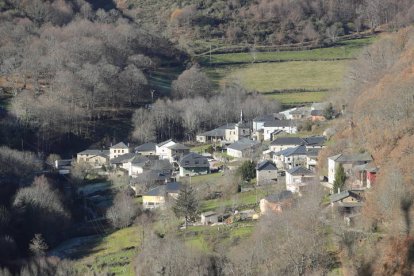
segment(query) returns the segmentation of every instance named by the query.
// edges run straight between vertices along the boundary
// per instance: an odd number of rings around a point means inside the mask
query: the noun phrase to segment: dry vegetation
[[[346,115],[336,126],[339,132],[335,136],[333,145],[326,150],[330,154],[343,150],[353,151],[367,150],[372,153],[376,163],[380,168],[379,176],[375,187],[367,195],[367,203],[363,211],[362,221],[367,235],[383,234],[385,238],[372,242],[364,241],[357,247],[359,252],[367,252],[364,258],[350,266],[350,270],[360,273],[366,271],[383,275],[408,275],[413,273],[413,263],[408,251],[412,250],[412,207],[414,200],[412,165],[414,158],[413,146],[414,142],[414,75],[412,66],[414,59],[414,31],[411,27],[392,34],[384,35],[381,40],[366,49],[353,64],[348,74],[347,92],[341,97],[337,97],[338,104],[346,103]],[[402,254],[397,262],[391,255],[397,250]],[[378,258],[372,259],[374,250],[382,253]],[[358,258],[350,256],[353,261]]]

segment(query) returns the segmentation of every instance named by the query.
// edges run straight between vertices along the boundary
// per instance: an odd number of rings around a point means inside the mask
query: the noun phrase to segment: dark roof
[[[169,183],[157,187],[150,190],[146,193],[143,195],[150,196],[164,196],[166,192],[167,193],[179,193],[179,192],[183,186],[180,182],[169,182]]]
[[[147,142],[149,143],[146,143],[136,147],[135,150],[137,152],[138,152],[155,151],[156,147],[156,144],[152,142]]]
[[[156,145],[156,146],[161,147],[170,142],[174,140],[171,139],[169,139],[167,140],[162,142]]]
[[[303,145],[306,143],[305,140],[299,137],[277,137],[276,139],[271,142],[271,145]]]
[[[199,154],[192,152],[186,155],[185,155],[180,159],[179,164],[182,167],[208,167],[210,166],[207,158]]]
[[[234,129],[236,125],[236,123],[228,123],[226,124],[221,126],[216,129]]]
[[[288,173],[295,176],[302,175],[310,175],[308,176],[314,175],[314,171],[313,173],[312,171],[300,166],[297,166],[287,171],[287,173]]]
[[[321,149],[319,148],[310,148],[308,149],[307,150],[307,156],[311,158],[315,158],[318,157],[319,153]]]
[[[304,138],[303,139],[307,146],[321,146],[325,143],[326,139],[326,137],[324,136],[312,136]]]
[[[173,167],[170,162],[166,159],[161,159],[163,160],[151,160],[148,162],[148,166],[151,170],[155,170],[170,171],[174,168]]]
[[[344,199],[351,196],[352,197],[357,198],[355,199],[361,200],[361,196],[360,196],[356,193],[355,193],[350,190],[344,190],[346,191],[342,191],[342,192],[330,195],[331,204],[332,203],[333,203]]]
[[[250,126],[251,128],[250,123],[244,122],[240,123],[240,122],[235,125],[238,126],[240,128],[250,128]]]
[[[78,153],[78,154],[83,155],[93,155],[97,156],[108,157],[109,155],[109,151],[107,150],[99,150],[93,149],[89,149]]]
[[[293,120],[276,120],[272,121],[268,121],[264,123],[264,127],[292,127],[297,126],[297,122]]]
[[[128,147],[125,143],[121,142],[115,145],[110,147],[110,148],[117,149],[128,149]]]
[[[168,147],[169,149],[180,150],[189,150],[189,147],[186,146],[179,143],[177,143]]]
[[[228,148],[241,151],[244,150],[254,147],[260,144],[260,142],[251,140],[246,138],[243,138],[233,143],[226,148]]]
[[[340,154],[333,156],[332,156],[328,158],[337,162],[343,163],[362,162],[366,162],[373,161],[372,156],[368,153],[364,153],[360,154]]]
[[[219,129],[214,129],[210,131],[205,132],[200,134],[201,136],[218,137],[224,137],[225,135],[225,129],[221,129],[217,128]]]
[[[312,110],[311,112],[311,116],[324,116],[324,111],[322,110]]]
[[[145,159],[143,158],[147,159],[141,162],[144,162],[148,160],[147,158],[137,154],[138,153],[127,153],[125,154],[124,154],[112,159],[110,162],[112,164],[118,164],[131,162],[135,159],[137,159],[137,161],[134,163],[139,163],[138,160],[140,159]]]
[[[257,164],[256,169],[257,170],[277,170],[277,167],[272,162],[268,160],[265,160]]]
[[[290,191],[286,190],[276,194],[270,195],[265,198],[267,201],[276,203],[284,200],[289,199],[293,197],[293,193]]]
[[[253,122],[271,122],[277,120],[278,120],[274,115],[268,114],[269,115],[265,115],[259,116],[253,119]]]
[[[281,151],[274,153],[277,155],[282,155],[286,157],[292,156],[295,155],[307,155],[307,151],[305,146],[302,145],[291,148],[288,148]]]
[[[143,182],[161,181],[165,181],[171,178],[171,173],[167,173],[161,170],[150,170],[148,171],[144,171],[143,173],[139,174],[138,174],[136,178],[132,178],[130,182],[132,184]]]

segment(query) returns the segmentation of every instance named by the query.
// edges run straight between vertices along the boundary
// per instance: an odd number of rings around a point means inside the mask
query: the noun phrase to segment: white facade
[[[110,151],[110,159],[113,159],[122,155],[129,153],[129,148],[112,148],[111,146]]]
[[[243,153],[242,151],[230,148],[227,148],[227,154],[230,156],[237,158],[241,158],[243,157]]]
[[[296,126],[265,126],[263,127],[264,133],[264,140],[266,141],[270,141],[272,137],[272,133],[277,130],[281,130],[284,131],[289,134],[296,134],[298,131]]]
[[[176,144],[176,142],[172,141],[172,140],[168,142],[161,146],[156,145],[156,155],[160,156],[159,157],[159,159],[170,159],[171,150],[167,147],[169,147]]]

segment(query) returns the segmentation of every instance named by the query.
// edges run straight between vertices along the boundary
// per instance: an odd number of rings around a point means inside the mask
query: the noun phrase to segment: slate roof
[[[189,149],[188,147],[179,143],[177,143],[168,147],[169,149],[178,150],[185,150]]]
[[[319,148],[309,148],[311,149],[307,149],[307,156],[311,158],[317,158],[321,149]]]
[[[326,141],[326,137],[324,136],[311,136],[309,137],[303,138],[307,146],[322,146]]]
[[[270,115],[265,115],[259,116],[253,119],[253,122],[271,122],[277,120],[278,120],[274,115],[268,114]]]
[[[140,155],[139,155],[136,153],[128,153],[124,154],[112,159],[110,162],[112,164],[119,164],[131,162],[132,163],[143,163],[149,160],[147,157]]]
[[[293,193],[290,191],[285,190],[277,194],[270,195],[264,198],[269,202],[273,202],[276,203],[284,200],[289,199],[293,197]]]
[[[170,179],[171,175],[170,173],[165,173],[164,171],[160,170],[151,170],[147,171],[142,172],[144,173],[138,174],[136,178],[132,178],[130,182],[133,184],[148,181],[148,182],[155,181],[165,181],[169,179]]]
[[[333,160],[337,162],[344,163],[363,162],[368,162],[373,161],[372,156],[368,153],[363,153],[361,154],[340,154],[333,156],[329,157],[330,160]]]
[[[78,153],[80,155],[92,155],[105,157],[109,157],[109,151],[107,150],[99,150],[93,149],[89,149]]]
[[[167,140],[162,142],[156,145],[156,146],[161,147],[172,141],[175,142],[171,139],[169,139]]]
[[[270,143],[272,144],[270,145],[304,145],[306,142],[302,138],[298,137],[278,137]]]
[[[169,161],[165,159],[161,159],[163,160],[150,160],[148,163],[148,165],[149,169],[154,170],[161,170],[165,172],[166,171],[170,171],[174,168],[173,167]]]
[[[226,148],[228,148],[236,150],[241,151],[254,147],[260,144],[260,142],[251,140],[249,139],[243,138],[245,139],[241,139],[233,143]]]
[[[257,164],[256,169],[257,170],[277,170],[277,168],[272,162],[268,160],[265,160]]]
[[[143,195],[148,196],[164,196],[166,192],[167,193],[179,193],[179,192],[183,186],[180,182],[170,182],[168,183],[154,188],[150,190],[146,193]]]
[[[128,149],[128,147],[125,143],[121,142],[115,145],[110,147],[112,149]]]
[[[324,116],[324,111],[322,110],[312,110],[311,112],[311,116]]]
[[[272,121],[269,121],[264,123],[264,127],[293,127],[297,126],[297,122],[292,120],[276,120]]]
[[[350,196],[351,196],[359,200],[361,200],[361,196],[355,193],[350,190],[345,190],[347,191],[342,191],[342,192],[330,195],[330,196],[331,203],[333,203],[344,199]]]
[[[221,129],[217,128],[218,129],[214,129],[210,131],[205,132],[200,134],[201,136],[218,137],[224,137],[225,135],[225,129]]]
[[[281,151],[274,153],[277,155],[282,155],[286,157],[298,155],[307,155],[307,151],[305,146],[301,145],[302,146],[298,146],[290,148],[285,149]]]
[[[185,168],[188,167],[194,168],[195,167],[205,168],[210,166],[207,158],[199,154],[192,152],[188,154],[183,156],[182,156],[179,162],[179,164],[180,166]]]
[[[137,152],[138,152],[155,151],[156,147],[156,144],[152,142],[147,142],[149,143],[146,143],[136,147],[135,150]]]
[[[304,175],[308,175],[309,176],[314,175],[314,171],[313,173],[312,171],[300,166],[297,166],[287,171],[287,173],[288,173],[294,176]]]

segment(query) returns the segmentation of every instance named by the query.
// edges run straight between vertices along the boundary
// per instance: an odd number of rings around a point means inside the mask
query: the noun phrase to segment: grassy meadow
[[[358,55],[364,46],[368,45],[374,41],[375,37],[368,37],[359,39],[347,40],[339,42],[334,47],[311,49],[313,50],[242,53],[221,54],[211,55],[211,63],[209,56],[205,56],[200,60],[204,65],[205,71],[218,87],[222,87],[231,82],[238,82],[249,91],[264,93],[271,99],[277,100],[286,106],[304,103],[319,102],[324,100],[333,92],[338,91],[343,79],[350,61]]]

